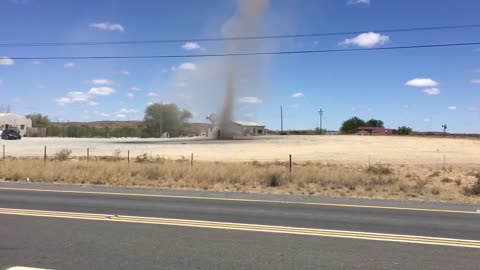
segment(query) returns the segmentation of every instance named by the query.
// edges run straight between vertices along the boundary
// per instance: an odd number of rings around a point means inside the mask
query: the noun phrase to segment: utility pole
[[[318,110],[319,118],[319,128],[321,132],[322,129],[322,125],[323,111],[324,113],[323,109],[320,108],[319,112]]]
[[[281,105],[281,133],[279,134],[283,135],[283,108]]]

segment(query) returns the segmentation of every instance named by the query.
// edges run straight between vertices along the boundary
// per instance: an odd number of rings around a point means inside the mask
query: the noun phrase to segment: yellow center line
[[[0,190],[23,191],[35,192],[75,194],[98,195],[130,196],[135,197],[152,197],[156,198],[179,199],[199,200],[222,201],[245,202],[265,203],[299,205],[326,206],[336,207],[353,208],[380,209],[392,210],[411,211],[433,212],[442,213],[469,214],[479,214],[474,211],[441,209],[419,208],[400,207],[388,206],[359,205],[351,204],[322,203],[318,202],[301,202],[289,201],[271,200],[249,199],[230,198],[220,197],[185,196],[179,195],[144,194],[138,193],[103,192],[91,191],[78,191],[66,190],[44,189],[18,188],[0,187]]]
[[[294,227],[267,225],[220,222],[208,221],[164,218],[132,216],[101,214],[68,212],[37,210],[20,209],[0,208],[0,214],[12,215],[44,217],[89,220],[149,224],[192,227],[233,230],[245,231],[262,232],[327,237],[331,237],[368,240],[423,244],[475,248],[480,248],[480,241],[476,240],[431,237],[411,235],[405,235],[352,231],[334,230]]]

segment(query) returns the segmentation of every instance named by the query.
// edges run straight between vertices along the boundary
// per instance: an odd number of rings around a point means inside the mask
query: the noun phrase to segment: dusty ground
[[[480,139],[406,137],[392,136],[266,136],[236,140],[221,141],[196,138],[172,139],[85,139],[63,138],[25,138],[20,141],[1,141],[5,146],[7,156],[15,157],[0,161],[0,180],[14,181],[57,182],[79,184],[133,185],[180,189],[201,189],[205,190],[333,195],[378,198],[408,198],[430,200],[439,200],[480,203]],[[69,149],[73,152],[62,162],[55,153],[62,149]],[[48,161],[44,164],[42,157],[45,144],[47,148]],[[289,172],[288,154],[293,156],[292,173]],[[190,153],[194,153],[194,166],[190,166]],[[129,149],[131,160],[130,165],[125,158]],[[88,146],[90,150],[90,161],[85,159]]]
[[[72,156],[85,156],[88,147],[92,156],[105,156],[112,155],[116,149],[120,150],[122,156],[126,156],[128,149],[132,158],[143,153],[153,156],[162,156],[166,158],[177,159],[183,156],[189,158],[193,152],[195,160],[214,161],[281,161],[288,160],[288,155],[292,154],[294,162],[315,161],[342,164],[367,164],[370,156],[371,163],[385,163],[395,165],[425,165],[442,164],[445,155],[447,165],[464,165],[471,166],[480,165],[480,139],[410,137],[390,136],[354,136],[267,136],[227,141],[219,141],[194,138],[176,139],[141,139],[135,138],[113,139],[42,138],[25,138],[20,141],[0,141],[6,148],[6,155],[15,157],[36,156],[43,156],[43,148],[46,144],[48,155],[52,155],[61,148],[67,148],[73,151]]]

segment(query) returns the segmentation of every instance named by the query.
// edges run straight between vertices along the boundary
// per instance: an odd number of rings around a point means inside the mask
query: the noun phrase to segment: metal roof
[[[248,126],[263,127],[266,126],[255,122],[245,121],[232,121],[235,123],[239,125],[246,126]]]

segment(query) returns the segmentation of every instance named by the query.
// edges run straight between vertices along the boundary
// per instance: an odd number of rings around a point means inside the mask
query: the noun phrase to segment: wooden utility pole
[[[319,112],[318,110],[319,118],[319,128],[321,132],[322,129],[322,125],[323,111],[324,113],[323,109],[320,108]]]
[[[283,135],[283,107],[281,106],[280,110],[281,108],[281,133],[279,134]]]

